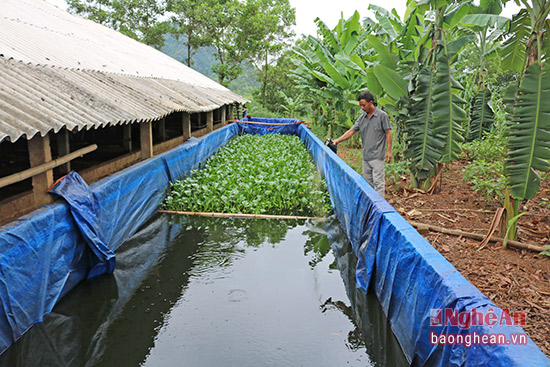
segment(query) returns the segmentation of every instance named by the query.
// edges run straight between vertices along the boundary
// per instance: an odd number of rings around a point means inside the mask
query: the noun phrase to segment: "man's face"
[[[368,102],[364,99],[362,99],[358,101],[361,108],[364,112],[369,113],[373,111],[374,110],[374,106],[373,101]]]

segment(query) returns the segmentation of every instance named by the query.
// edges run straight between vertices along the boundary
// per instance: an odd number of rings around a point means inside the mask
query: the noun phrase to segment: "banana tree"
[[[550,22],[547,18],[550,11],[550,2],[533,0],[532,4],[525,0],[521,0],[521,4],[526,8],[514,17],[511,28],[514,32],[512,36],[503,46],[504,62],[515,70],[520,71],[522,75],[519,85],[509,91],[509,112],[508,116],[509,146],[505,170],[508,185],[507,210],[508,223],[512,223],[512,219],[518,215],[520,201],[534,197],[539,190],[541,178],[538,172],[548,172],[550,168],[550,105],[548,101],[550,97],[550,67],[546,58],[550,55],[550,47],[547,34],[550,27]],[[524,52],[523,57],[519,59],[512,55],[511,49],[519,49],[521,44]],[[515,238],[515,227],[509,232],[511,238]]]
[[[331,31],[319,18],[316,21],[320,38],[310,36],[294,49],[296,57],[292,59],[297,68],[292,72],[299,82],[297,87],[303,90],[306,96],[312,96],[313,102],[320,105],[329,129],[329,135],[335,127],[339,132],[352,126],[358,113],[358,105],[355,100],[358,93],[366,88],[367,78],[364,59],[369,59],[365,45],[368,33],[364,32],[360,22],[360,13],[356,12],[348,21],[341,19],[337,26]]]
[[[470,10],[470,3],[459,3],[448,1],[422,0],[415,4],[419,12],[429,10],[426,23],[415,50],[411,50],[411,54],[418,55],[419,60],[415,66],[418,71],[413,80],[413,90],[411,94],[412,115],[406,126],[407,139],[404,154],[411,162],[412,185],[426,189],[432,185],[431,179],[435,174],[438,163],[447,163],[456,160],[461,152],[460,144],[463,140],[463,126],[467,118],[466,113],[462,107],[466,102],[456,93],[464,87],[454,79],[452,64],[465,44],[472,41],[473,37],[467,36],[452,40],[450,38],[452,31]],[[402,34],[410,34],[409,29]],[[417,27],[414,21],[410,26]]]
[[[465,31],[472,32],[476,35],[477,42],[473,43],[473,49],[476,60],[474,64],[474,71],[473,75],[474,87],[473,95],[470,100],[470,120],[468,137],[470,141],[482,138],[484,132],[489,132],[494,123],[494,113],[491,104],[491,100],[492,94],[487,82],[489,59],[494,59],[498,53],[497,40],[503,33],[510,20],[497,14],[491,14],[488,12],[496,12],[501,13],[500,2],[482,2],[480,7],[475,8],[476,14],[469,14],[464,17],[461,22],[464,26]]]

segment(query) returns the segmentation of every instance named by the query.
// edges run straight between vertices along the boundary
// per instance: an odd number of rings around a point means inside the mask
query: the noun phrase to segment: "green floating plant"
[[[204,212],[294,215],[323,216],[330,214],[332,210],[325,182],[319,175],[311,157],[297,136],[274,134],[261,135],[243,135],[234,138],[197,170],[193,170],[185,179],[177,181],[171,184],[172,189],[162,206],[169,210]]]

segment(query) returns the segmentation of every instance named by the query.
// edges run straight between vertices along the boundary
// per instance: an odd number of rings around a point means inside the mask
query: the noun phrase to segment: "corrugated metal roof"
[[[105,27],[80,17],[69,14],[42,0],[0,0],[0,142],[6,139],[14,141],[23,136],[29,139],[39,132],[43,137],[50,131],[58,132],[64,125],[68,130],[96,128],[107,125],[157,120],[175,111],[198,112],[209,111],[231,103],[243,103],[247,100],[210,79],[151,47],[147,46]]]

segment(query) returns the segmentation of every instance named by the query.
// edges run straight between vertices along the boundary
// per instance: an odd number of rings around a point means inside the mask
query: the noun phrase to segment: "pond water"
[[[408,365],[375,297],[355,291],[355,256],[338,222],[203,218],[160,215],[151,220],[117,251],[117,267],[114,274],[83,282],[60,301],[42,323],[36,325],[0,357],[0,366],[104,366],[108,367],[161,366],[400,366]]]

